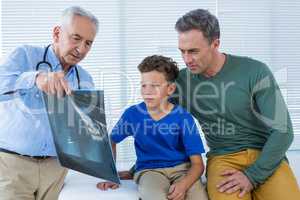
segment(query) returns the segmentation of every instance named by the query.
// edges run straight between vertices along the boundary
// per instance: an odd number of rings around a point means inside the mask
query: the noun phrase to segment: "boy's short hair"
[[[171,58],[159,55],[153,55],[145,58],[138,66],[139,71],[142,73],[154,71],[157,71],[163,73],[165,77],[168,82],[175,82],[176,79],[179,73],[179,69],[176,62],[171,59]]]

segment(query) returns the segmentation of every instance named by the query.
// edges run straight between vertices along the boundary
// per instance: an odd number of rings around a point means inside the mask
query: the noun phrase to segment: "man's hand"
[[[118,174],[121,180],[132,180],[133,178],[133,174],[129,171],[119,171]]]
[[[44,73],[42,72],[38,74],[36,78],[36,84],[38,88],[48,94],[56,95],[59,97],[63,97],[65,93],[66,94],[69,95],[71,94],[71,90],[69,87],[67,82],[64,78],[64,72],[54,72]]]
[[[104,191],[110,188],[112,189],[116,189],[120,186],[118,184],[110,182],[101,182],[97,184],[97,188]]]
[[[184,200],[185,198],[186,193],[187,189],[186,185],[181,181],[178,182],[173,184],[172,184],[169,189],[168,200]]]
[[[223,171],[221,175],[227,177],[217,185],[219,192],[225,192],[229,194],[233,193],[239,190],[240,190],[239,198],[240,196],[240,198],[244,196],[247,192],[249,192],[253,189],[253,185],[252,184],[249,180],[247,176],[242,172],[238,170],[232,169],[228,170]]]

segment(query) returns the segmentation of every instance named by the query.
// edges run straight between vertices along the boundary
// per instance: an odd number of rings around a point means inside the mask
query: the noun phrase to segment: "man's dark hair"
[[[207,10],[201,9],[197,9],[189,12],[184,15],[178,19],[175,25],[175,29],[180,33],[185,32],[192,30],[196,30],[201,31],[203,35],[208,41],[211,44],[212,41],[220,38],[220,29],[218,19]]]
[[[157,71],[163,73],[167,81],[172,82],[174,82],[177,77],[179,73],[179,70],[176,62],[171,59],[172,58],[162,56],[160,55],[153,55],[145,58],[138,66],[139,71],[142,73],[154,71]]]

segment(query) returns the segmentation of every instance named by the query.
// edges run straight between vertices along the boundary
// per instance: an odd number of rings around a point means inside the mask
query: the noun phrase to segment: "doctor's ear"
[[[54,42],[58,42],[60,33],[61,31],[61,27],[59,26],[55,26],[53,29],[53,40]]]

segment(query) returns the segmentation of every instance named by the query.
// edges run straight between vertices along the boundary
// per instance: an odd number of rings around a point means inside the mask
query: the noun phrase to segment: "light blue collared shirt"
[[[44,103],[42,97],[42,93],[35,84],[35,79],[37,74],[36,67],[37,63],[43,60],[43,56],[45,51],[45,47],[38,47],[26,45],[16,48],[0,65],[0,114],[1,118],[0,123],[0,147],[21,154],[35,156],[47,155],[52,156],[56,156],[56,154],[51,131]],[[94,87],[92,78],[88,72],[78,65],[71,68],[65,77],[71,89],[78,89],[78,82],[75,67],[77,68],[80,79],[80,89],[90,89]],[[46,59],[52,66],[53,71],[62,71],[62,67],[51,46],[49,47]],[[11,90],[16,92],[13,94],[3,95]]]

